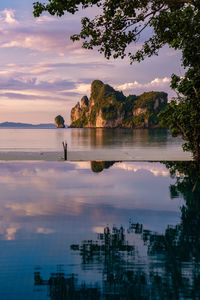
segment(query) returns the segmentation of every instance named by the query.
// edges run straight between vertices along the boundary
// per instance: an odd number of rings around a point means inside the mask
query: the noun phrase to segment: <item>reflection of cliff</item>
[[[105,169],[107,169],[114,165],[117,162],[113,161],[91,161],[91,170],[96,173],[100,173],[101,172]]]
[[[147,146],[152,147],[152,146],[166,147],[169,138],[169,134],[167,130],[163,129],[156,129],[152,130],[144,129],[107,129],[101,128],[93,129],[91,128],[87,129],[83,129],[75,128],[71,134],[72,147],[78,147],[82,146],[86,147],[89,146],[92,148],[102,148],[107,147],[111,148],[116,147],[114,148],[121,147],[142,147]]]

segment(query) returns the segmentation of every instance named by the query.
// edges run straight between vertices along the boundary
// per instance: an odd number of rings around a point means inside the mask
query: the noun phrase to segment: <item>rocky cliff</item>
[[[71,127],[98,127],[113,128],[117,127],[142,128],[150,128],[159,126],[159,122],[158,113],[167,106],[167,94],[163,92],[150,92],[144,93],[140,96],[132,95],[125,97],[122,92],[116,91],[110,86],[98,80],[94,80],[91,85],[91,94],[89,100],[87,96],[85,96],[81,99],[81,103],[78,102],[71,111]]]
[[[59,116],[56,116],[55,121],[56,128],[65,128],[65,123],[64,125],[65,121],[64,119],[61,115],[57,115]]]

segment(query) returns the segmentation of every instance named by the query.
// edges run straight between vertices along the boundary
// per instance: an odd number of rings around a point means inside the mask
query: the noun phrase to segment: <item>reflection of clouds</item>
[[[10,215],[26,217],[25,216],[37,217],[38,216],[50,216],[54,215],[56,216],[63,215],[74,216],[78,216],[81,212],[81,203],[82,201],[78,198],[74,198],[73,201],[69,201],[65,202],[66,199],[61,199],[58,197],[57,199],[53,198],[54,199],[48,198],[39,198],[36,200],[32,202],[19,203],[10,203],[5,205],[5,207],[9,209]]]
[[[10,227],[6,229],[6,235],[5,236],[6,240],[15,240],[15,235],[17,231],[20,227],[19,225],[15,227]]]
[[[153,174],[155,176],[165,176],[165,177],[169,176],[169,172],[165,166],[160,164],[159,166],[157,163],[157,165],[149,163],[137,163],[137,162],[133,164],[131,163],[118,163],[113,166],[115,168],[124,169],[124,170],[136,172],[140,170],[146,170]]]
[[[15,178],[11,176],[5,176],[7,177],[1,176],[0,177],[0,185],[5,184],[6,184],[9,189],[15,189],[18,187],[28,186],[27,185],[27,181],[29,181],[29,184],[33,186],[37,187],[37,189],[42,190],[46,189],[51,188],[53,187],[53,183],[49,184],[49,182],[43,178],[39,178],[26,175],[21,174],[18,178]],[[25,175],[26,176],[28,177],[26,179]]]
[[[104,226],[100,227],[101,226],[95,226],[97,227],[93,227],[93,232],[98,233],[104,233],[104,229],[105,227]]]
[[[75,165],[77,169],[90,169],[90,162],[76,162]]]
[[[38,227],[36,231],[38,233],[45,234],[49,234],[55,232],[55,231],[49,228]]]
[[[20,229],[21,225],[17,223],[13,223],[9,222],[9,220],[6,215],[5,219],[1,218],[0,223],[0,235],[3,236],[4,239],[9,240],[15,240],[15,236],[17,231]]]
[[[109,219],[110,223],[116,210],[143,209],[147,209],[166,210],[164,209],[174,210],[173,206],[169,205],[169,180],[171,180],[166,172],[165,167],[157,163],[117,163],[111,168],[97,175],[90,170],[90,162],[67,163],[57,162],[32,163],[14,162],[10,163],[1,163],[0,166],[1,173],[0,178],[0,230],[1,236],[5,239],[14,239],[18,233],[24,230],[28,232],[48,234],[56,231],[55,227],[59,219],[79,218],[86,218],[93,223],[93,231],[98,232],[103,229],[97,225],[97,220]],[[56,222],[49,222],[53,220]]]

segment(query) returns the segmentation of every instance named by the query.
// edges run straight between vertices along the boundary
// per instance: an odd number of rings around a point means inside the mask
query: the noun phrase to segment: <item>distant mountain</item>
[[[51,129],[56,128],[55,124],[51,123],[43,124],[38,124],[34,125],[34,124],[23,123],[7,122],[3,122],[5,123],[0,123],[0,128],[34,128],[49,129],[47,128]]]

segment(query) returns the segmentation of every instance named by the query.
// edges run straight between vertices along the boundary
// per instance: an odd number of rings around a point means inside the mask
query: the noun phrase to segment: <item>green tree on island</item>
[[[177,93],[177,98],[172,101],[166,111],[161,114],[163,124],[168,126],[173,136],[181,135],[186,142],[183,148],[187,151],[192,151],[195,160],[200,161],[200,96],[200,21],[200,0],[133,0],[135,1],[119,0],[115,1],[109,0],[47,0],[45,4],[38,2],[34,2],[34,16],[39,17],[45,10],[52,15],[62,16],[66,12],[75,13],[81,8],[85,9],[92,6],[96,6],[101,13],[91,21],[88,17],[84,17],[81,22],[82,26],[81,32],[71,37],[73,41],[84,39],[83,48],[92,49],[97,46],[100,52],[104,54],[106,58],[114,57],[115,58],[128,56],[131,64],[136,61],[140,62],[147,57],[158,54],[158,52],[166,43],[173,49],[182,51],[182,65],[187,71],[182,78],[173,74],[172,77],[171,86]],[[152,35],[144,41],[140,49],[133,53],[127,51],[129,45],[133,42],[137,43],[147,28],[152,28]]]
[[[65,128],[65,123],[64,125],[65,121],[64,119],[61,115],[57,115],[59,116],[56,116],[55,120],[55,124],[57,128]]]

